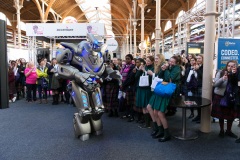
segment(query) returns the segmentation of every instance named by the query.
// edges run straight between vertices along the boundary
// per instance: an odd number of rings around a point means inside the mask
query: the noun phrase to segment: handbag
[[[223,98],[221,98],[220,102],[220,106],[223,107],[228,107],[227,98],[227,96],[225,94]]]
[[[146,71],[141,75],[143,76],[140,76],[139,85],[141,87],[145,87],[149,86],[149,78]]]
[[[158,83],[158,82],[162,82],[164,80],[157,77],[159,76],[155,77],[155,73],[153,73],[152,79],[153,78],[151,86],[151,89],[154,90],[156,86]]]
[[[231,84],[229,82],[226,87],[226,88],[223,98],[221,98],[220,102],[220,106],[223,107],[233,107],[235,104],[236,100],[236,96],[234,90],[233,92],[233,88]]]
[[[45,78],[41,78],[41,84],[42,88],[48,88],[48,80]]]
[[[171,97],[174,92],[176,88],[176,84],[175,84],[171,82],[167,83],[169,82],[159,82],[155,88],[154,91],[154,93],[162,97]]]

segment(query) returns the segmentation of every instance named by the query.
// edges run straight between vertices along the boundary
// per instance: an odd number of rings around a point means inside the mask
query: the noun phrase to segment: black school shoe
[[[165,142],[170,140],[171,138],[171,136],[167,136],[169,137],[163,137],[159,139],[158,138],[158,142]]]
[[[232,131],[227,131],[226,130],[225,135],[233,138],[238,138],[237,134],[236,136]]]
[[[234,142],[236,143],[240,143],[240,138],[239,138]]]

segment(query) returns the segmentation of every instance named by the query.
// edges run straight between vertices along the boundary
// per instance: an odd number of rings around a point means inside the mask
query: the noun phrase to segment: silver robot
[[[70,84],[68,85],[68,89],[75,104],[79,112],[74,114],[73,123],[74,127],[75,137],[79,138],[83,141],[88,140],[90,133],[94,133],[98,135],[102,134],[102,129],[103,127],[101,117],[104,112],[104,107],[103,105],[99,82],[101,82],[105,79],[118,79],[121,84],[121,76],[119,72],[114,70],[104,62],[110,61],[110,55],[107,50],[107,45],[103,43],[101,37],[90,34],[87,34],[87,41],[82,41],[77,45],[70,43],[61,43],[65,48],[57,50],[56,56],[58,63],[58,67],[57,71],[59,77],[71,80]]]

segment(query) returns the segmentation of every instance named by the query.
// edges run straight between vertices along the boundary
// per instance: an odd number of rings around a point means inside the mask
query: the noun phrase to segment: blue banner
[[[223,69],[226,65],[228,61],[233,60],[237,61],[239,65],[240,63],[240,56],[239,58],[240,50],[240,39],[221,38],[220,38],[218,40],[218,69]]]

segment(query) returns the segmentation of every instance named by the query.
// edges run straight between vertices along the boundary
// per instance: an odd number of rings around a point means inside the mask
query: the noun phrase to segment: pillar
[[[130,41],[129,49],[130,47],[130,54],[134,54],[132,52],[132,17],[130,13],[130,33],[129,31],[130,37],[129,35],[130,39],[129,43]]]
[[[20,11],[23,6],[24,5],[20,4],[20,0],[15,0],[14,3],[15,1],[14,8],[15,6],[17,13],[16,11],[17,16],[17,20],[18,32],[18,45],[20,49],[21,47],[21,26],[20,21],[21,23],[20,18]]]
[[[155,54],[154,56],[158,54],[159,54],[160,48],[159,44],[160,42],[160,29],[161,13],[161,0],[156,0],[156,21],[155,36]]]
[[[206,1],[206,5],[205,24],[205,29],[204,48],[204,53],[203,72],[203,78],[202,97],[206,98],[211,100],[212,96],[212,87],[213,67],[214,45],[215,41],[216,26],[215,25],[217,12],[216,14],[216,0],[212,0],[210,1]],[[203,132],[207,133],[211,131],[211,120],[210,113],[211,109],[209,108],[212,106],[210,106],[202,108],[201,113],[201,125],[200,130]]]
[[[137,1],[135,0],[133,0],[134,12],[134,16],[133,25],[134,29],[133,27],[134,33],[134,52],[133,50],[134,54],[134,57],[136,57],[137,50],[136,39],[136,27],[137,23],[136,18],[136,7]]]
[[[140,57],[142,58],[144,54],[144,18],[145,20],[144,15],[144,8],[148,5],[144,3],[144,0],[142,0],[142,4],[139,4],[139,5],[141,8],[141,56]]]

